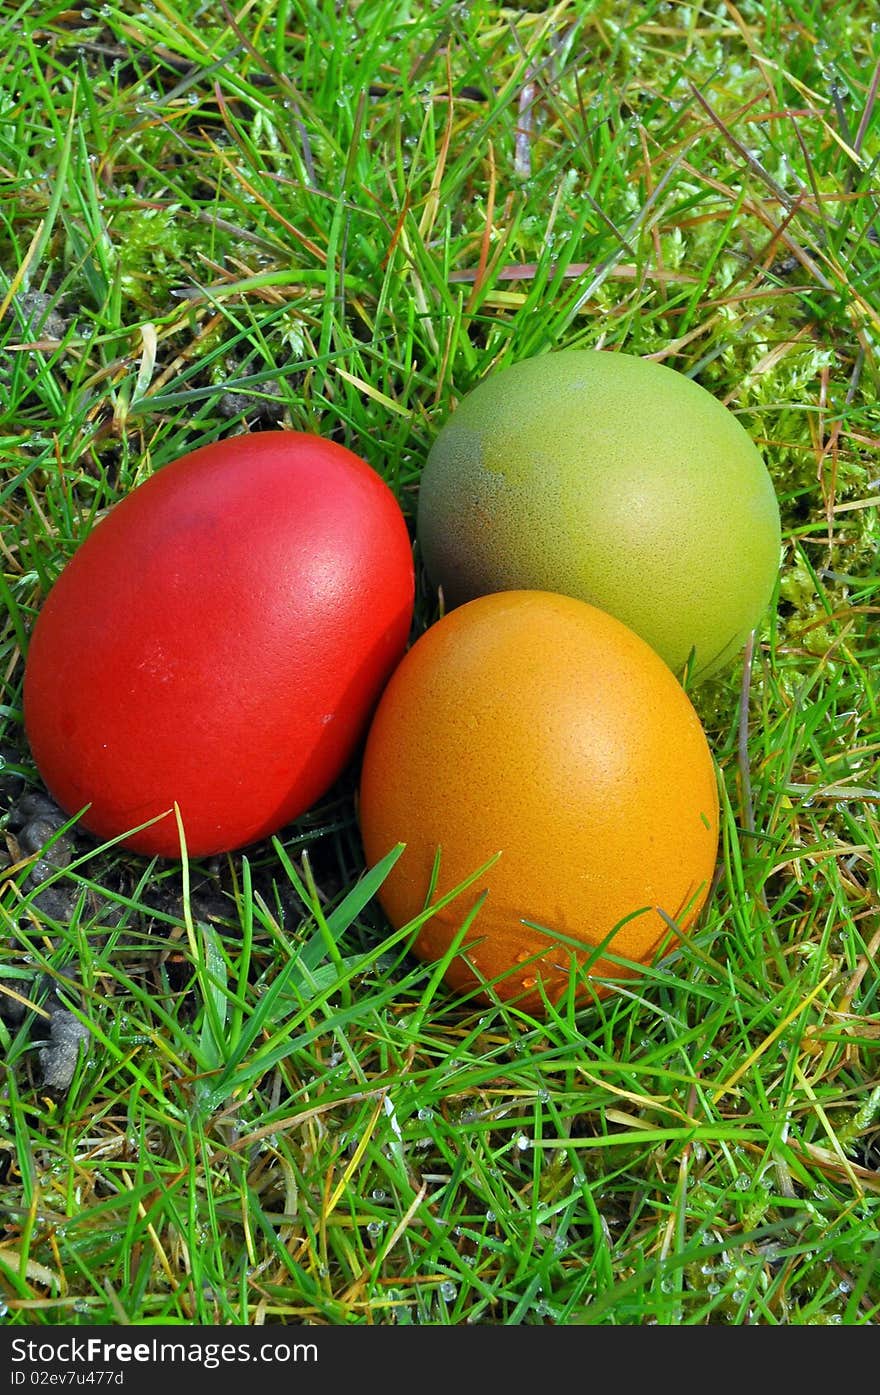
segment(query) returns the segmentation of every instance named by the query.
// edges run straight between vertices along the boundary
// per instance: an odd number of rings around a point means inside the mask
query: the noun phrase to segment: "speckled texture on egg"
[[[417,641],[390,679],[371,726],[363,762],[359,814],[367,860],[374,865],[399,841],[408,845],[378,894],[391,923],[402,927],[424,909],[437,848],[441,856],[436,898],[452,891],[498,851],[501,855],[489,871],[424,925],[414,949],[424,960],[440,960],[484,890],[489,892],[466,938],[476,976],[460,956],[452,961],[447,980],[459,989],[506,974],[498,993],[540,1010],[539,974],[551,999],[568,983],[570,950],[526,922],[567,937],[589,951],[616,930],[612,953],[641,963],[651,958],[668,929],[656,907],[689,928],[705,900],[714,869],[718,836],[718,798],[713,762],[699,718],[673,674],[635,633],[607,614],[574,598],[524,590],[484,596],[447,614]],[[599,957],[594,975],[626,976],[626,968]]]
[[[451,607],[488,592],[519,588],[548,589],[577,597],[601,607],[633,627],[677,673],[695,649],[694,676],[706,677],[734,659],[771,598],[780,556],[780,516],[773,486],[761,454],[732,412],[702,387],[670,368],[626,354],[567,349],[525,360],[486,378],[454,409],[431,448],[421,480],[417,533],[428,577]]]

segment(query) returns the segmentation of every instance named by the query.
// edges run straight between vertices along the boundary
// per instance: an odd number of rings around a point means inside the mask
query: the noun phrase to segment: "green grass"
[[[601,346],[651,356],[697,378],[737,413],[765,454],[781,503],[785,548],[778,591],[747,663],[693,692],[726,791],[718,882],[699,930],[641,979],[591,1008],[564,1004],[543,1024],[510,1007],[453,1000],[382,918],[363,872],[350,772],[320,805],[265,846],[183,869],[78,840],[78,857],[54,878],[78,893],[73,917],[53,923],[39,907],[9,830],[10,865],[0,884],[0,987],[35,1002],[21,1023],[0,1024],[5,1063],[0,1111],[0,1285],[9,1323],[875,1324],[880,1312],[880,921],[878,351],[880,324],[878,25],[859,0],[717,4],[410,5],[407,0],[223,5],[109,3],[76,12],[65,4],[3,6],[0,57],[0,411],[3,627],[0,645],[2,777],[39,789],[20,725],[22,656],[46,589],[102,512],[152,471],[192,447],[270,419],[346,442],[386,477],[412,521],[421,465],[446,412],[488,370],[554,346]],[[67,1095],[46,1093],[36,1061],[45,982],[78,965],[83,992],[65,991],[93,1034]],[[23,292],[43,292],[56,314],[36,330],[21,309]],[[420,586],[416,628],[436,618],[435,600]]]

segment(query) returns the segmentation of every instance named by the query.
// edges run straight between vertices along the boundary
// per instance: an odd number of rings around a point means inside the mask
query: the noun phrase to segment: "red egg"
[[[144,853],[178,857],[181,844],[173,805],[179,806],[189,854],[201,856],[234,849],[269,835],[302,814],[326,792],[354,754],[385,682],[404,651],[412,618],[414,590],[412,551],[404,517],[390,489],[366,462],[342,446],[308,433],[277,431],[241,436],[202,447],[164,467],[115,506],[90,534],[60,576],[40,612],[31,638],[24,681],[24,721],[34,759],[51,795],[90,832]],[[130,831],[159,815],[158,821],[136,833]]]

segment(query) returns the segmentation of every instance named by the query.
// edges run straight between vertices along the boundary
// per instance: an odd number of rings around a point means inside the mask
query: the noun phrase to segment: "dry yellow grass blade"
[[[713,1095],[713,1103],[717,1103],[722,1097],[732,1089],[735,1085],[762,1056],[779,1037],[785,1029],[819,994],[835,975],[836,971],[830,971],[810,993],[805,996],[791,1012],[787,1014],[736,1070],[723,1085],[717,1088]]]

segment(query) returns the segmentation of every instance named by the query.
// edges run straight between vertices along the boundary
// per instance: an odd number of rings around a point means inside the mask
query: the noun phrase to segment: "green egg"
[[[427,577],[450,609],[487,592],[528,589],[556,591],[584,600],[611,613],[641,635],[674,671],[681,673],[693,652],[692,677],[702,679],[730,664],[763,614],[772,595],[780,558],[780,517],[773,485],[760,453],[733,413],[708,391],[675,370],[622,352],[563,350],[531,358],[488,376],[461,400],[440,431],[427,457],[420,488],[417,531]]]

